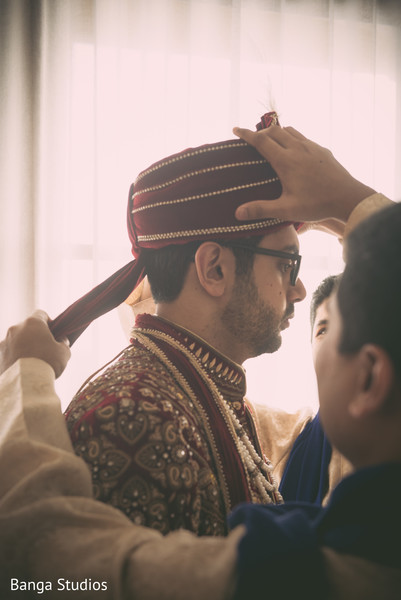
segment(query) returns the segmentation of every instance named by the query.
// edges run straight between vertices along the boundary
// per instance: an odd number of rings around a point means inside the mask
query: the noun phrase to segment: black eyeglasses
[[[290,276],[290,282],[292,286],[295,286],[298,276],[300,268],[302,256],[298,254],[294,253],[287,252],[263,248],[262,247],[252,246],[244,244],[235,244],[231,243],[226,246],[231,247],[242,248],[252,252],[258,254],[282,258],[286,259],[291,260],[292,264]]]

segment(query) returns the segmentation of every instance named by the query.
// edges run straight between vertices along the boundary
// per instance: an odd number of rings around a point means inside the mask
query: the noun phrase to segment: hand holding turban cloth
[[[235,239],[257,235],[264,235],[288,224],[276,219],[266,219],[244,222],[237,221],[234,214],[237,207],[246,201],[279,198],[282,190],[278,177],[268,162],[250,145],[238,138],[188,149],[155,163],[139,174],[129,192],[127,220],[129,237],[132,245],[133,260],[64,311],[49,325],[56,340],[67,336],[71,345],[92,321],[122,303],[143,279],[146,274],[141,254],[141,248],[159,249],[172,244],[184,244],[195,240]],[[259,130],[278,123],[276,112],[265,113],[257,127]]]

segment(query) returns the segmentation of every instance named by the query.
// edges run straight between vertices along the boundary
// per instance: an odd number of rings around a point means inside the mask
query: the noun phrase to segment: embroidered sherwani
[[[223,535],[227,533],[226,516],[240,501],[266,502],[266,491],[262,491],[253,466],[265,479],[269,488],[270,476],[266,468],[250,408],[244,400],[245,380],[244,370],[191,333],[155,316],[138,315],[132,343],[114,364],[76,396],[66,411],[67,423],[75,451],[91,468],[95,497],[120,509],[135,523],[158,529],[163,533],[180,528],[188,529],[200,535]],[[248,437],[257,456],[252,460],[244,446],[244,436]],[[274,503],[278,495],[271,485],[269,492]]]

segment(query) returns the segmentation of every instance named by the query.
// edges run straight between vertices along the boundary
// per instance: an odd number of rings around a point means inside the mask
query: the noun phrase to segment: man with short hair
[[[138,315],[132,334],[132,343],[105,372],[79,392],[67,409],[66,419],[76,453],[85,460],[91,469],[95,497],[118,508],[134,522],[164,532],[184,527],[200,535],[223,535],[227,533],[226,516],[240,502],[276,503],[282,500],[271,472],[272,467],[260,444],[251,408],[245,400],[245,373],[241,366],[245,360],[266,352],[275,352],[281,344],[281,334],[294,314],[294,305],[305,297],[305,289],[298,275],[301,260],[295,223],[276,219],[265,219],[239,225],[234,216],[235,209],[242,201],[263,197],[278,197],[282,187],[271,166],[253,147],[238,139],[189,149],[155,163],[139,175],[130,192],[128,218],[130,236],[136,261],[111,284],[112,292],[122,283],[119,302],[147,275],[156,305],[156,315]],[[88,303],[103,302],[109,291],[101,290]],[[84,299],[76,313],[82,324],[88,300]],[[81,326],[75,322],[71,332],[74,339]],[[59,319],[52,325],[56,335],[60,328]],[[276,116],[270,115],[263,122],[268,125]]]

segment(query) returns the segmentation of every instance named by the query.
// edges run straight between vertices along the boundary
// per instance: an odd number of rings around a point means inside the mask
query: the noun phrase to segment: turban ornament
[[[67,336],[71,345],[92,321],[124,302],[147,274],[141,253],[142,248],[159,249],[171,244],[184,244],[195,240],[235,239],[257,235],[264,235],[288,224],[276,219],[238,222],[234,215],[237,207],[245,202],[260,199],[277,199],[282,193],[281,183],[269,163],[250,145],[238,138],[225,141],[187,149],[155,163],[139,174],[135,182],[131,185],[128,202],[127,223],[134,259],[70,306],[50,324],[50,329],[57,340]],[[278,123],[276,112],[265,113],[257,127],[259,130]]]

